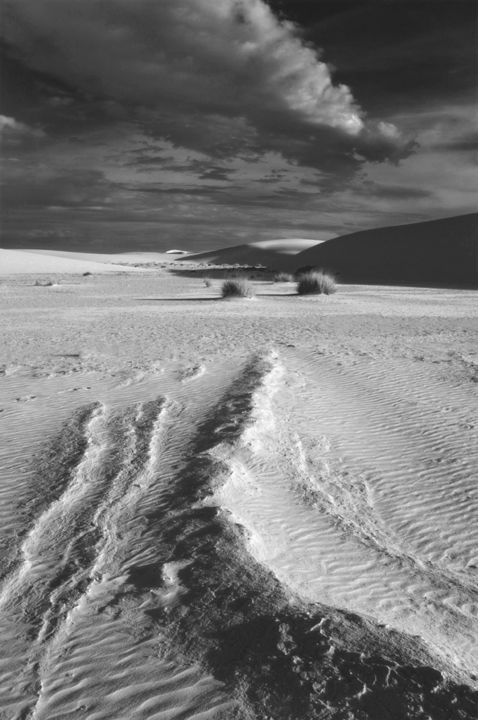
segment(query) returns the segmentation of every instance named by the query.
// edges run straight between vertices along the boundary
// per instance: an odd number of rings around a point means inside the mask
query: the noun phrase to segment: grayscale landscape
[[[473,153],[478,146],[472,117],[475,76],[476,4],[441,0],[298,0],[104,0],[2,0],[2,205],[0,261],[0,720],[476,720],[478,714],[478,181]]]

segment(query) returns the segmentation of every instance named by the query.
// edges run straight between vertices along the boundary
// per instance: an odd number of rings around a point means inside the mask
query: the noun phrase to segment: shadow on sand
[[[220,296],[214,297],[197,297],[193,296],[188,298],[184,297],[156,297],[134,298],[138,302],[204,302],[206,301],[213,302],[224,299]]]

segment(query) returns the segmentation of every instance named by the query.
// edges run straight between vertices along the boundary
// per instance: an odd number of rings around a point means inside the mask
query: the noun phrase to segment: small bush
[[[336,288],[335,279],[330,275],[321,271],[316,271],[314,272],[307,272],[299,277],[297,285],[297,291],[299,295],[310,294],[331,294],[336,292]]]
[[[254,296],[254,292],[252,287],[246,278],[237,278],[224,281],[221,288],[222,298],[238,297],[249,298]]]
[[[276,273],[273,278],[273,282],[292,282],[294,278],[291,274],[283,272],[279,272],[281,273]]]

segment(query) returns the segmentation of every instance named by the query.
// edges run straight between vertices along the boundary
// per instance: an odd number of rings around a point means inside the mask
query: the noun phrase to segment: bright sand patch
[[[98,256],[79,253],[66,253],[51,251],[39,251],[0,249],[0,275],[27,274],[71,274],[89,272],[93,273],[118,272],[124,268],[120,265],[115,263],[115,257],[107,256]],[[131,262],[128,258],[125,262]]]
[[[189,612],[197,576],[185,588],[196,561],[213,575],[204,548],[217,547],[221,537],[215,525],[211,544],[204,543],[211,504],[222,506],[219,516],[227,527],[242,526],[239,585],[243,589],[251,579],[254,558],[279,581],[296,609],[303,600],[331,608],[327,617],[350,611],[381,625],[385,644],[406,647],[412,634],[431,655],[433,665],[469,683],[478,658],[477,559],[478,498],[475,479],[478,462],[477,294],[472,291],[343,286],[331,297],[298,298],[291,283],[256,282],[256,300],[221,302],[219,280],[206,287],[201,279],[179,277],[162,270],[97,276],[71,283],[66,274],[61,286],[50,291],[11,276],[0,283],[2,354],[0,359],[1,499],[0,531],[4,558],[14,559],[0,598],[4,654],[0,664],[2,708],[8,717],[35,707],[35,719],[66,718],[76,714],[120,720],[229,717],[232,690],[185,656],[172,659],[166,619]],[[210,620],[226,591],[220,580],[238,558],[227,553],[228,563],[219,566],[217,584],[199,593],[189,639],[204,626],[206,639],[260,604],[243,596],[212,628]],[[193,496],[178,510],[180,493],[193,490],[201,474],[215,480],[215,494]],[[368,632],[363,625],[344,647],[372,653]],[[351,703],[367,683],[359,680],[349,691]],[[326,653],[331,662],[342,646],[335,639]],[[188,511],[193,525],[175,536]],[[52,453],[44,445],[63,432]],[[318,639],[326,637],[330,619],[322,623]],[[178,496],[167,495],[178,484]]]
[[[89,261],[97,263],[127,265],[131,266],[136,265],[144,265],[165,263],[170,264],[175,258],[168,253],[152,252],[134,252],[112,253],[97,253],[75,252],[56,250],[34,250],[33,252],[43,255],[65,258],[66,259],[82,261]]]

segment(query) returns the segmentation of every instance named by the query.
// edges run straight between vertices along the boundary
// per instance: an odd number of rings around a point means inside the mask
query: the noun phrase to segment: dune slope
[[[304,239],[285,239],[280,240],[262,241],[225,248],[213,251],[188,256],[183,260],[220,265],[226,264],[231,265],[236,264],[253,266],[258,265],[263,265],[273,270],[288,270],[291,264],[291,258],[307,249],[317,245],[318,240]]]
[[[0,249],[0,275],[37,274],[55,274],[60,273],[71,274],[88,272],[92,273],[117,272],[124,269],[121,265],[110,262],[101,262],[90,258],[93,256],[70,253],[47,253],[22,250]]]
[[[351,282],[440,284],[449,285],[478,285],[478,213],[425,222],[367,230],[332,239],[323,244],[305,250],[294,258],[295,269],[308,266],[322,267],[335,273],[340,280]]]

